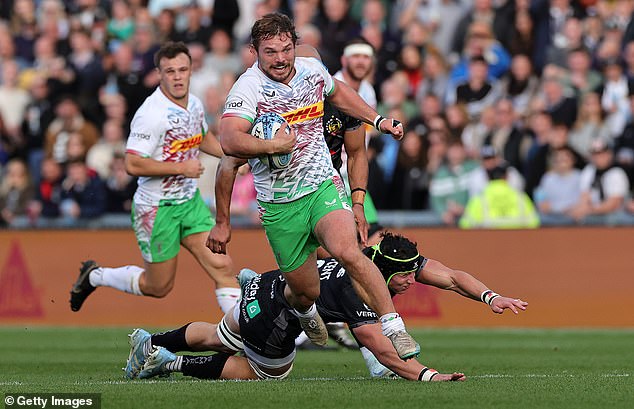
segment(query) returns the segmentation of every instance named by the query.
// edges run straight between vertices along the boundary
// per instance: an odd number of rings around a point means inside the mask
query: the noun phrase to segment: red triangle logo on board
[[[38,294],[33,284],[24,258],[20,247],[17,241],[14,241],[11,246],[7,260],[5,264],[0,271],[0,317],[10,318],[33,317],[41,317],[44,315]]]

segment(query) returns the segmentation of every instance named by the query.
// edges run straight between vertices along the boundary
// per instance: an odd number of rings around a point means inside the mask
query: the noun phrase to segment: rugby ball
[[[257,117],[251,129],[251,135],[257,138],[267,140],[273,139],[276,133],[283,124],[286,123],[285,119],[280,115],[273,112],[269,112]],[[272,170],[282,169],[288,166],[291,160],[292,154],[288,153],[289,154],[277,154],[267,155],[259,157],[260,161]],[[287,133],[290,133],[290,127],[286,128]]]

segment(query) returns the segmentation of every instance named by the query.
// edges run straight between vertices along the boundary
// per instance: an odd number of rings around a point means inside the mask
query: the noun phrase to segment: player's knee
[[[173,282],[162,285],[149,285],[145,288],[141,289],[144,295],[156,298],[163,298],[168,295],[171,291],[173,287]]]

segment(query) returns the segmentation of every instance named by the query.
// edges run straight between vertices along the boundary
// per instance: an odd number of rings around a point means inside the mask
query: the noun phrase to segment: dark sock
[[[161,333],[153,334],[151,337],[151,342],[153,346],[161,346],[174,353],[182,351],[192,351],[186,341],[186,329],[192,323],[189,323],[178,329]]]
[[[183,356],[181,371],[183,375],[190,376],[202,379],[218,379],[220,376],[227,360],[231,355],[223,353],[218,353],[210,356]]]

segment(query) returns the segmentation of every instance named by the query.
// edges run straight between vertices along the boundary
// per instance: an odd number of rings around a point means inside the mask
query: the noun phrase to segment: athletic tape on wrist
[[[481,301],[489,305],[489,307],[492,303],[493,299],[500,296],[500,295],[496,293],[491,290],[487,290],[482,293],[480,297]]]
[[[419,374],[418,379],[418,381],[423,381],[427,382],[432,380],[434,376],[438,374],[438,372],[434,369],[425,367]]]

